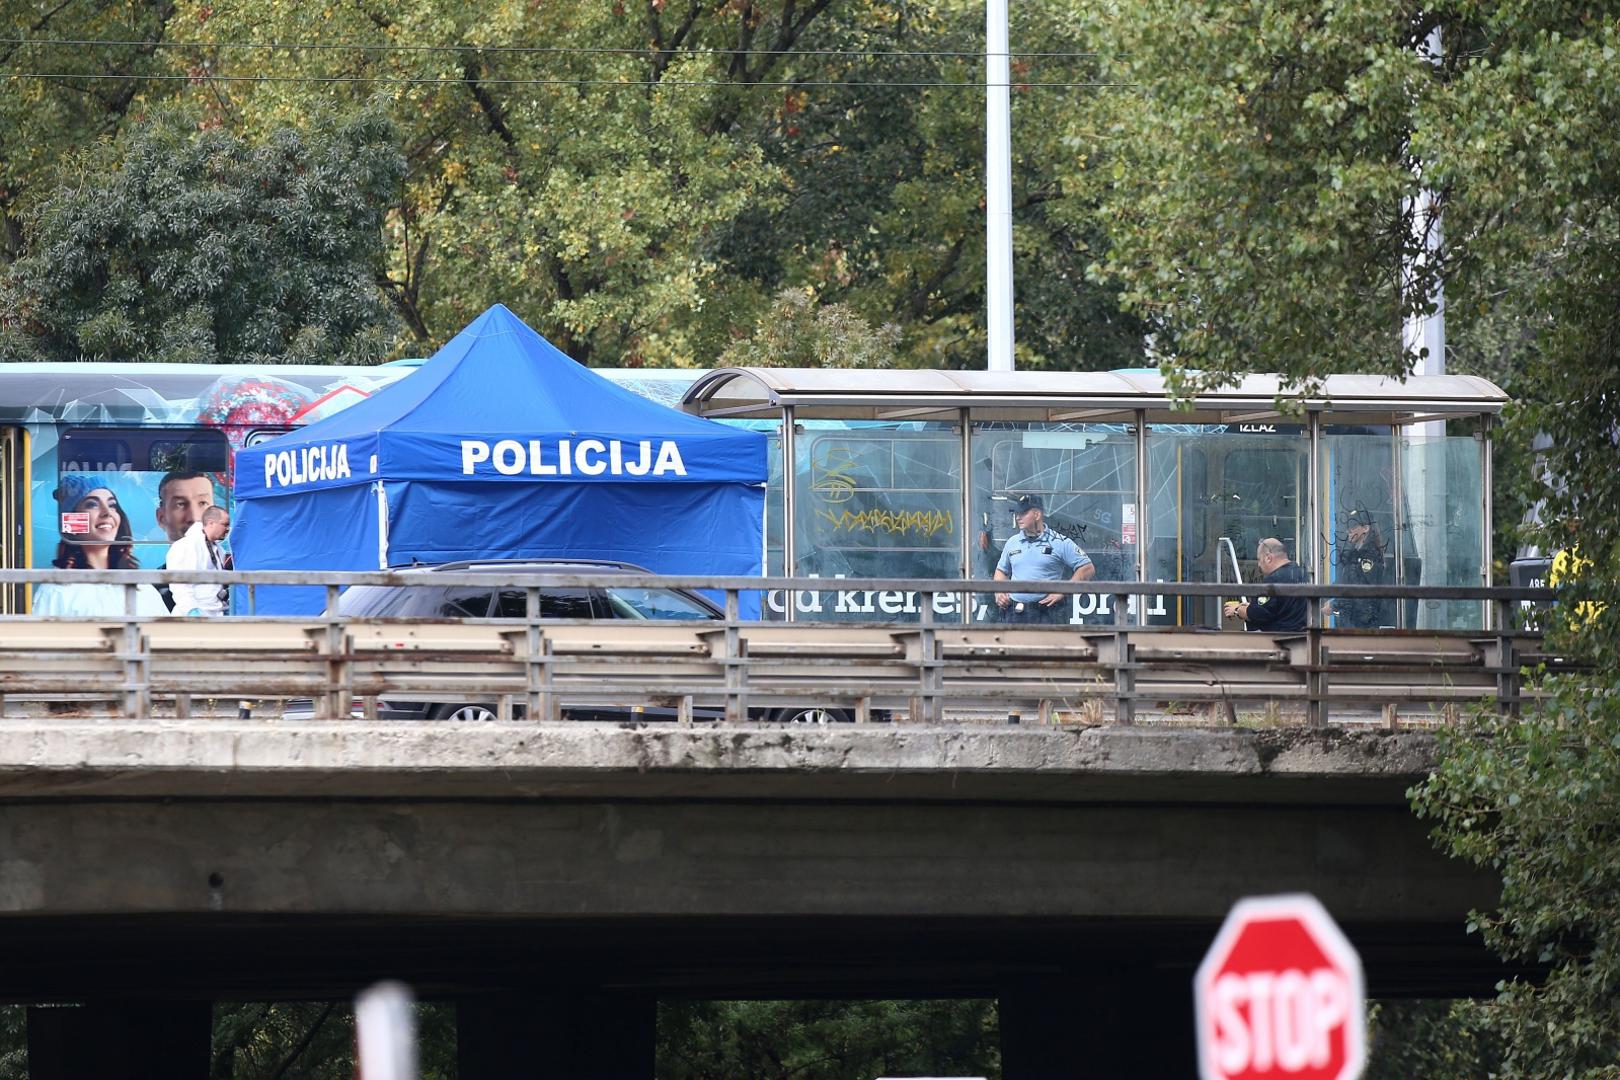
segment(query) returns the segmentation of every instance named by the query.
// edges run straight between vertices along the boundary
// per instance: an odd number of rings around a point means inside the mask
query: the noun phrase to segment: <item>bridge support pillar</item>
[[[154,1001],[146,1002],[109,1002],[78,1006],[28,1008],[27,1019],[28,1067],[31,1080],[107,1080],[112,1076],[127,1080],[205,1080],[210,1074],[212,1011],[210,1002]]]
[[[515,994],[498,998],[464,999],[457,1004],[457,1041],[458,1075],[482,1080],[649,1080],[654,1074],[656,1034],[656,998],[650,994],[582,990],[541,995]]]
[[[1111,976],[1104,973],[1113,964],[1101,964],[1070,977],[1022,981],[1004,988],[998,999],[1004,1080],[1101,1080],[1123,1076],[1194,1076],[1196,1069],[1191,972],[1168,974],[1156,971]]]

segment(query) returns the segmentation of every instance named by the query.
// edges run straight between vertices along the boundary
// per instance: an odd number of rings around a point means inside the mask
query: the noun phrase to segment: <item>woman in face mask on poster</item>
[[[110,480],[102,474],[71,473],[62,475],[55,495],[61,514],[84,515],[84,520],[69,523],[86,531],[64,532],[52,565],[61,569],[117,570],[138,568],[129,521],[112,489]],[[43,584],[35,589],[33,612],[39,615],[94,617],[122,617],[125,613],[125,586],[108,583]],[[166,616],[167,610],[153,585],[135,586],[135,614],[141,616]]]

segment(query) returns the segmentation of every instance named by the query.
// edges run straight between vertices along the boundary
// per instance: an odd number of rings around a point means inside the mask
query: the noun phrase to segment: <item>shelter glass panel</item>
[[[765,562],[765,576],[785,576],[784,537],[784,476],[782,440],[779,428],[768,435],[768,457],[769,467],[764,514]],[[769,618],[771,611],[768,605],[765,613]]]
[[[796,561],[799,575],[829,578],[926,578],[955,580],[961,578],[962,522],[961,436],[957,425],[927,422],[849,422],[805,422],[796,433],[795,504]],[[832,590],[800,593],[794,600],[797,618],[812,621],[918,621],[920,599],[915,593]],[[957,616],[956,594],[939,594],[934,603],[935,616],[949,622]],[[768,617],[785,614],[785,598],[772,596],[766,606]]]
[[[1148,438],[1146,560],[1148,581],[1223,583],[1259,580],[1255,551],[1260,540],[1273,537],[1282,541],[1293,559],[1309,564],[1308,539],[1303,518],[1308,500],[1309,439],[1301,425],[1269,424],[1198,425],[1158,424],[1150,426]],[[1221,625],[1218,597],[1168,597],[1149,595],[1146,622],[1214,628]]]
[[[1136,507],[1136,436],[1126,425],[1043,423],[979,422],[972,428],[972,578],[991,579],[1008,541],[1018,531],[1014,511],[1020,495],[1041,496],[1046,526],[1072,540],[1094,562],[1097,580],[1134,580],[1137,538]],[[1113,596],[1077,593],[1066,603],[1069,624],[1106,624],[1114,622]],[[989,593],[974,596],[974,621],[994,621],[999,614]]]
[[[1400,478],[1405,510],[1398,533],[1400,582],[1417,585],[1468,587],[1484,585],[1483,441],[1470,436],[1439,437],[1406,429],[1399,439]],[[1477,629],[1484,625],[1484,603],[1477,601],[1427,599],[1407,602],[1406,625],[1421,629]]]
[[[1396,443],[1391,428],[1325,428],[1321,441],[1323,489],[1319,524],[1323,535],[1321,581],[1359,585],[1391,584],[1418,576],[1418,563],[1409,548],[1404,555],[1413,561],[1403,570],[1402,553],[1395,542],[1397,522],[1405,519],[1405,510],[1396,512],[1402,489],[1396,478]],[[1326,626],[1343,629],[1373,629],[1412,625],[1409,613],[1393,598],[1333,598]]]
[[[1382,429],[1330,429],[1322,438],[1324,582],[1470,587],[1483,584],[1483,442],[1470,436],[1446,437]],[[1328,625],[1342,628],[1477,629],[1483,626],[1484,605],[1475,601],[1368,599],[1335,599]]]

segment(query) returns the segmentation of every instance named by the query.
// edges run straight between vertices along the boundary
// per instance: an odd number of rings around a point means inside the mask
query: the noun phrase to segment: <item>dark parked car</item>
[[[686,620],[723,618],[721,610],[706,598],[690,591],[648,586],[636,580],[651,573],[644,568],[624,562],[538,559],[462,561],[402,571],[427,578],[444,571],[500,572],[606,576],[623,576],[624,582],[595,588],[540,587],[539,618],[563,620],[626,619]],[[407,586],[354,586],[339,598],[339,613],[356,617],[473,618],[526,618],[527,587],[420,584]],[[495,720],[494,702],[439,703],[390,700],[379,700],[379,716],[384,719]],[[649,708],[639,712],[597,706],[564,710],[569,719],[608,720],[674,718],[674,709]],[[790,708],[755,712],[755,719],[795,722],[826,722],[852,719],[845,709]],[[313,703],[307,699],[289,701],[282,715],[289,720],[313,717]],[[698,715],[716,718],[712,710],[699,710]]]

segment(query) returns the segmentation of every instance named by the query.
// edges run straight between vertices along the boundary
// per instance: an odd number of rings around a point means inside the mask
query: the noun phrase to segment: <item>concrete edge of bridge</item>
[[[1406,789],[1432,769],[1436,739],[1431,732],[1292,728],[1201,728],[1048,726],[762,725],[757,727],[356,721],[293,723],[222,719],[111,721],[32,719],[0,721],[0,798],[457,798],[826,799],[1099,802],[1404,802]]]

